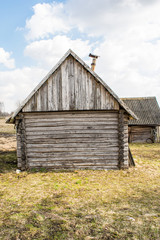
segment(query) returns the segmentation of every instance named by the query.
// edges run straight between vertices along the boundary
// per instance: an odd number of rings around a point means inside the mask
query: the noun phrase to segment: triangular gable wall
[[[78,109],[82,110],[95,109],[117,109],[121,107],[127,112],[130,117],[137,119],[136,115],[129,109],[126,105],[109,87],[96,73],[92,71],[90,67],[83,62],[72,50],[68,50],[67,52],[60,60],[51,70],[47,75],[37,86],[23,102],[20,107],[16,109],[16,110],[12,115],[7,121],[9,123],[13,123],[15,118],[19,112],[24,111],[48,111],[53,111],[53,109],[60,110]],[[82,100],[82,96],[84,96],[83,87],[83,80],[90,82],[89,89],[84,92],[89,95],[86,95]],[[72,84],[74,77],[72,71],[74,69],[74,73],[77,73],[75,69],[73,67],[75,62],[78,64],[77,68],[78,74],[73,88]],[[61,66],[67,64],[67,59],[70,59],[70,69],[67,67],[60,70]],[[86,79],[79,78],[79,75],[86,71],[88,73],[84,75],[90,77]],[[82,79],[82,83],[78,85],[80,89],[76,88],[76,81],[79,82],[79,79]],[[64,86],[65,81],[68,81],[68,86]],[[77,98],[78,94],[82,95],[81,96],[81,103],[79,97]],[[86,98],[90,95],[90,101]],[[66,96],[68,96],[68,99],[65,103]],[[83,103],[84,99],[86,99],[86,104]],[[62,81],[62,76],[66,80]],[[53,85],[57,84],[56,89]],[[61,85],[58,88],[58,84],[63,84]],[[58,92],[54,89],[61,90]],[[54,77],[54,81],[50,80]],[[60,102],[60,98],[62,98],[62,102]],[[95,93],[97,96],[93,97]],[[82,71],[79,70],[81,67]],[[87,79],[92,79],[90,81]],[[99,95],[102,94],[102,97]],[[69,94],[69,90],[71,91]],[[68,87],[71,86],[71,88]],[[66,90],[63,89],[66,88]],[[93,89],[96,88],[96,90]]]
[[[42,111],[55,111],[78,110],[119,110],[119,104],[114,98],[104,87],[101,83],[97,81],[95,77],[89,72],[74,58],[70,54],[65,60],[58,68],[40,88],[31,98],[22,109],[23,112]]]

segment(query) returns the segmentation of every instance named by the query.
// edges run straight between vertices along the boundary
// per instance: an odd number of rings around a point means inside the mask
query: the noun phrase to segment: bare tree
[[[0,102],[0,116],[3,116],[4,111],[5,113],[4,103],[2,102]]]

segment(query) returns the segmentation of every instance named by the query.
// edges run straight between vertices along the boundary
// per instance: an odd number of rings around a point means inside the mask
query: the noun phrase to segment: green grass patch
[[[16,151],[14,151],[2,152],[4,151],[0,152],[0,173],[11,172],[12,172],[16,169],[17,165],[17,160]]]
[[[136,162],[136,167],[127,170],[113,171],[95,171],[91,170],[68,172],[47,172],[44,168],[42,172],[33,171],[27,172],[15,173],[15,166],[9,163],[16,161],[15,153],[1,153],[0,159],[4,160],[0,177],[0,239],[21,239],[25,240],[29,239],[46,240],[55,239],[59,240],[68,239],[76,240],[103,239],[110,240],[115,239],[124,240],[137,239],[146,240],[151,239],[155,240],[160,239],[160,206],[159,202],[160,192],[160,144],[131,144],[130,147]]]

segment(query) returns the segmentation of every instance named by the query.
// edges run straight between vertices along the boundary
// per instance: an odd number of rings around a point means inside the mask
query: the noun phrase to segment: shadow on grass
[[[11,172],[15,170],[17,165],[17,160],[16,151],[0,151],[0,173],[2,173]]]
[[[85,239],[106,240],[132,240],[137,239],[144,240],[148,239],[157,240],[160,236],[160,229],[155,217],[159,213],[158,194],[154,190],[148,189],[148,191],[140,190],[140,198],[135,198],[131,196],[126,199],[119,198],[116,204],[114,201],[104,204],[100,202],[96,201],[91,204],[85,202],[83,207],[76,206],[64,201],[64,197],[63,194],[54,194],[49,197],[43,199],[37,204],[29,208],[27,214],[19,210],[19,206],[14,204],[14,208],[7,217],[1,227],[0,233],[8,239],[24,239],[46,240],[55,239],[59,240],[68,239],[81,240]],[[121,208],[123,201],[127,201],[132,203],[130,208]],[[102,214],[98,211],[99,207],[104,209],[104,212],[108,213],[106,219],[106,214]],[[147,213],[151,213],[154,211],[153,217],[148,217]],[[109,213],[112,208],[113,213],[110,217]],[[93,214],[93,210],[97,209],[96,214]],[[9,206],[13,206],[11,202]]]

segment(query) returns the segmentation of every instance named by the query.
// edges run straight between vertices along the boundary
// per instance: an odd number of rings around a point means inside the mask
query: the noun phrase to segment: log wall
[[[98,111],[78,111],[76,112],[29,113],[24,113],[25,137],[25,145],[26,159],[27,167],[32,168],[36,167],[41,167],[57,169],[119,169],[119,123],[118,112]],[[126,142],[127,136],[125,136],[121,145],[123,152],[121,161],[121,168],[128,165],[128,161],[126,152]],[[123,129],[123,135],[128,132],[125,125]],[[19,161],[19,167],[20,165],[20,159]]]
[[[154,130],[155,132],[155,127],[145,126],[130,126],[129,129],[129,142],[134,143],[134,142],[141,143],[151,143],[155,141]]]

